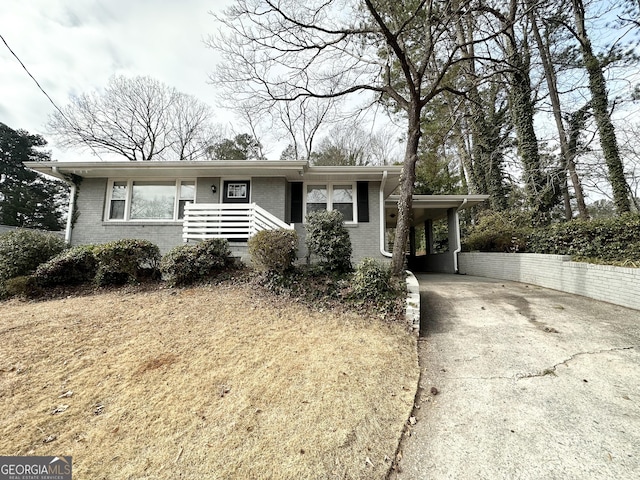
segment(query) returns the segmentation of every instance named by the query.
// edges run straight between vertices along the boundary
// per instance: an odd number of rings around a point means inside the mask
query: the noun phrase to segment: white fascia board
[[[303,161],[214,161],[138,162],[125,161],[107,162],[24,162],[25,166],[33,170],[52,175],[54,168],[61,174],[73,174],[88,178],[125,177],[143,176],[148,177],[180,177],[189,176],[200,177],[211,176],[215,177],[240,175],[245,176],[284,176],[288,178],[302,178],[307,167],[307,162]]]

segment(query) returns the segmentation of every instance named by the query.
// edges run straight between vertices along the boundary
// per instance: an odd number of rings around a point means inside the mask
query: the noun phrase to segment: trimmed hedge
[[[210,239],[193,245],[186,244],[175,247],[165,255],[160,263],[160,270],[170,285],[188,285],[214,276],[230,267],[233,263],[227,240],[223,239]]]
[[[307,231],[306,244],[310,254],[317,255],[321,260],[321,265],[329,271],[338,272],[348,272],[352,270],[351,260],[352,248],[349,233],[343,223],[343,215],[338,211],[320,211],[312,213],[307,216],[307,222],[306,227]]]
[[[561,223],[556,223],[543,228],[531,229],[517,222],[510,221],[508,213],[491,212],[480,220],[471,233],[464,241],[464,251],[504,252],[517,251],[534,253],[568,255],[599,260],[606,262],[640,261],[640,214],[630,213],[611,218],[586,221],[577,220]]]
[[[542,230],[535,230],[529,236],[529,252],[568,255],[580,257],[598,258],[607,261],[621,261],[628,260],[636,262],[640,260],[640,214],[625,214],[614,218],[588,221],[575,220],[570,222],[552,225]]]
[[[65,242],[59,235],[24,229],[18,229],[0,236],[0,282],[16,277],[28,275],[34,272],[39,265],[53,257],[65,249]]]
[[[83,245],[70,248],[66,250],[44,263],[38,266],[33,276],[35,283],[39,286],[72,285],[85,283],[93,280],[97,272],[98,266],[98,262],[94,254],[95,247],[91,245]]]
[[[293,264],[297,257],[298,236],[295,230],[281,229],[275,230],[264,230],[259,232],[249,239],[248,244],[248,249],[251,256],[252,263],[257,269],[269,272],[283,273],[292,268]]]
[[[146,240],[130,239],[124,239],[94,246],[93,250],[98,266],[94,281],[98,286],[113,285],[118,285],[130,282],[137,282],[144,278],[152,277],[157,274],[161,256],[158,246]]]

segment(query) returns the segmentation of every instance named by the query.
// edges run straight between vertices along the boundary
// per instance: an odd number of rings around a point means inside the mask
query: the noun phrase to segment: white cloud
[[[102,88],[113,74],[148,75],[195,96],[215,107],[215,87],[206,83],[215,63],[215,53],[205,47],[202,40],[217,29],[214,18],[208,14],[208,10],[220,11],[229,0],[183,0],[179,2],[167,0],[112,0],[108,2],[96,0],[1,0],[0,5],[0,33],[55,102],[61,106],[67,104],[69,95]],[[45,125],[54,108],[4,45],[0,43],[0,69],[3,73],[2,92],[0,99],[0,121],[13,128],[20,128],[46,136]],[[78,159],[79,152],[64,152],[52,146],[55,159],[64,160]],[[226,112],[220,112],[221,122],[230,115]],[[91,158],[86,152],[84,159]]]

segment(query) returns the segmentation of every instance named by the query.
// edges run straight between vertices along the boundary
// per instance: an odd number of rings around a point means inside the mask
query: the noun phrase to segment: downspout
[[[75,200],[77,188],[76,184],[68,179],[58,171],[58,167],[54,166],[53,165],[52,170],[56,175],[57,177],[61,179],[70,186],[70,193],[68,213],[65,231],[65,243],[69,245],[71,244],[72,224],[72,220],[75,208]]]
[[[458,253],[460,253],[462,248],[461,243],[460,229],[458,212],[465,206],[468,200],[469,199],[465,198],[456,210],[456,217],[457,239],[457,249],[453,252],[454,266],[454,271],[456,274],[459,273],[458,268]]]
[[[385,257],[391,258],[393,253],[386,251],[385,244],[385,229],[386,225],[385,208],[384,188],[387,180],[388,172],[385,170],[383,173],[379,192],[380,214],[380,253]]]

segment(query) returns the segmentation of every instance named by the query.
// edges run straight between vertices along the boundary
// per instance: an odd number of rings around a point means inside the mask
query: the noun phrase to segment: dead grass
[[[4,302],[0,311],[0,455],[73,455],[75,479],[306,479],[335,478],[384,479],[412,405],[418,377],[415,339],[402,327],[351,314],[319,313],[291,303],[282,305],[252,296],[249,287],[219,286],[139,293],[114,292],[98,295],[36,303]]]

